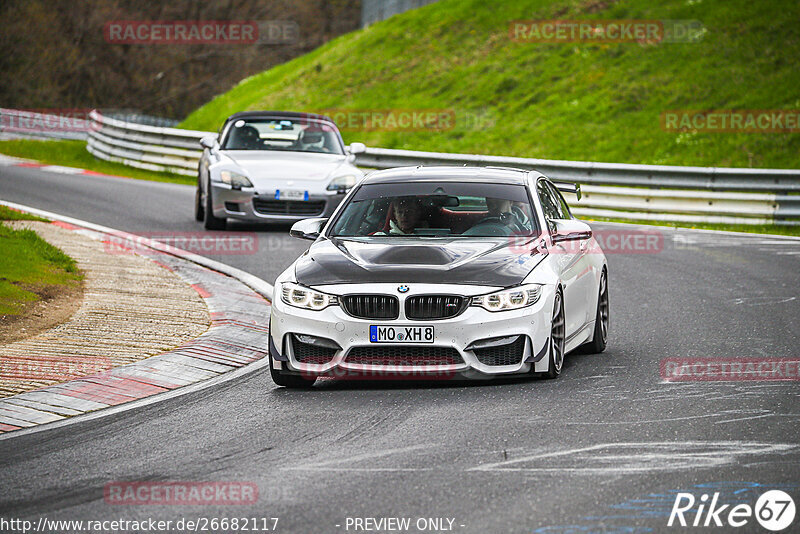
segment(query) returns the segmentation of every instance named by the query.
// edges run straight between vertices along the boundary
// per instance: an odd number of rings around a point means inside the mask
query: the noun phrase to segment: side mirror
[[[214,150],[218,145],[216,137],[212,136],[206,136],[201,139],[199,143],[204,148],[210,150]]]
[[[328,219],[326,218],[311,218],[296,222],[291,228],[289,233],[291,237],[295,237],[301,239],[316,240],[319,236]]]
[[[569,219],[551,221],[555,229],[551,231],[551,238],[554,243],[570,241],[586,240],[592,238],[592,230],[590,226],[582,221]]]
[[[367,149],[366,145],[358,142],[350,143],[349,153],[353,155],[357,155],[365,153]]]

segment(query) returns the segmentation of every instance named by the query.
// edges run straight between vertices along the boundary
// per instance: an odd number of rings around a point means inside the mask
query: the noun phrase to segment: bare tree
[[[224,0],[156,2],[137,0],[5,0],[0,3],[0,106],[22,108],[84,108],[89,107],[134,109],[148,113],[181,118],[216,95],[227,90],[244,78],[308,52],[334,37],[358,28],[361,0]],[[283,20],[297,22],[300,38],[286,44],[219,44],[215,45],[159,44],[113,44],[106,41],[103,31],[106,23],[116,21],[160,21],[188,20],[247,21]]]

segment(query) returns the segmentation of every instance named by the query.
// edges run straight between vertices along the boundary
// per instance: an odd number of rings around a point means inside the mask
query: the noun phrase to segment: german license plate
[[[277,190],[275,197],[278,201],[279,200],[309,201],[309,196],[308,191],[300,190],[292,190],[288,189],[286,190]]]
[[[434,343],[434,326],[394,326],[370,325],[370,342],[375,343]]]

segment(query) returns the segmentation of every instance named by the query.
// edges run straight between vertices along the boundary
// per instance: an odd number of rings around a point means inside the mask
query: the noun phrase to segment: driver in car
[[[262,147],[258,131],[255,127],[248,125],[240,126],[237,124],[233,132],[234,138],[233,144],[235,149],[248,150],[257,150]]]
[[[422,220],[423,212],[422,206],[417,198],[413,197],[405,197],[393,202],[393,217],[390,221],[388,235],[413,235],[416,228],[426,226]],[[378,232],[374,235],[387,235],[387,232]]]
[[[303,148],[303,150],[313,152],[324,152],[328,153],[332,151],[330,149],[326,144],[326,138],[322,131],[315,129],[305,129],[300,133],[299,143]]]
[[[512,233],[522,233],[529,229],[528,219],[519,207],[514,206],[514,202],[510,200],[497,198],[486,197],[486,203],[488,210],[487,217],[482,220],[479,224],[485,223],[498,222],[508,226]]]

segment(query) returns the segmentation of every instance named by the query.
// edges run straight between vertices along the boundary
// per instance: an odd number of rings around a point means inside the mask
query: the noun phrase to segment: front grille
[[[329,363],[333,358],[338,349],[324,347],[299,341],[296,336],[292,335],[291,339],[294,357],[299,362],[303,363],[320,365]]]
[[[368,365],[420,366],[449,365],[463,364],[463,359],[456,349],[449,347],[423,346],[364,346],[352,348],[345,359],[348,363]]]
[[[253,205],[256,212],[267,215],[313,216],[322,214],[325,208],[325,200],[315,201],[295,201],[253,198]]]
[[[492,366],[513,365],[519,364],[524,356],[524,352],[526,339],[525,335],[520,335],[514,342],[503,345],[473,350],[478,360],[483,364]]]
[[[341,298],[340,302],[345,312],[354,317],[365,319],[397,319],[399,315],[399,302],[396,296],[385,295],[348,295]]]
[[[443,319],[455,317],[461,313],[467,306],[469,299],[461,296],[443,295],[425,295],[423,296],[413,296],[406,299],[405,304],[405,312],[407,318],[424,320],[431,319]]]

